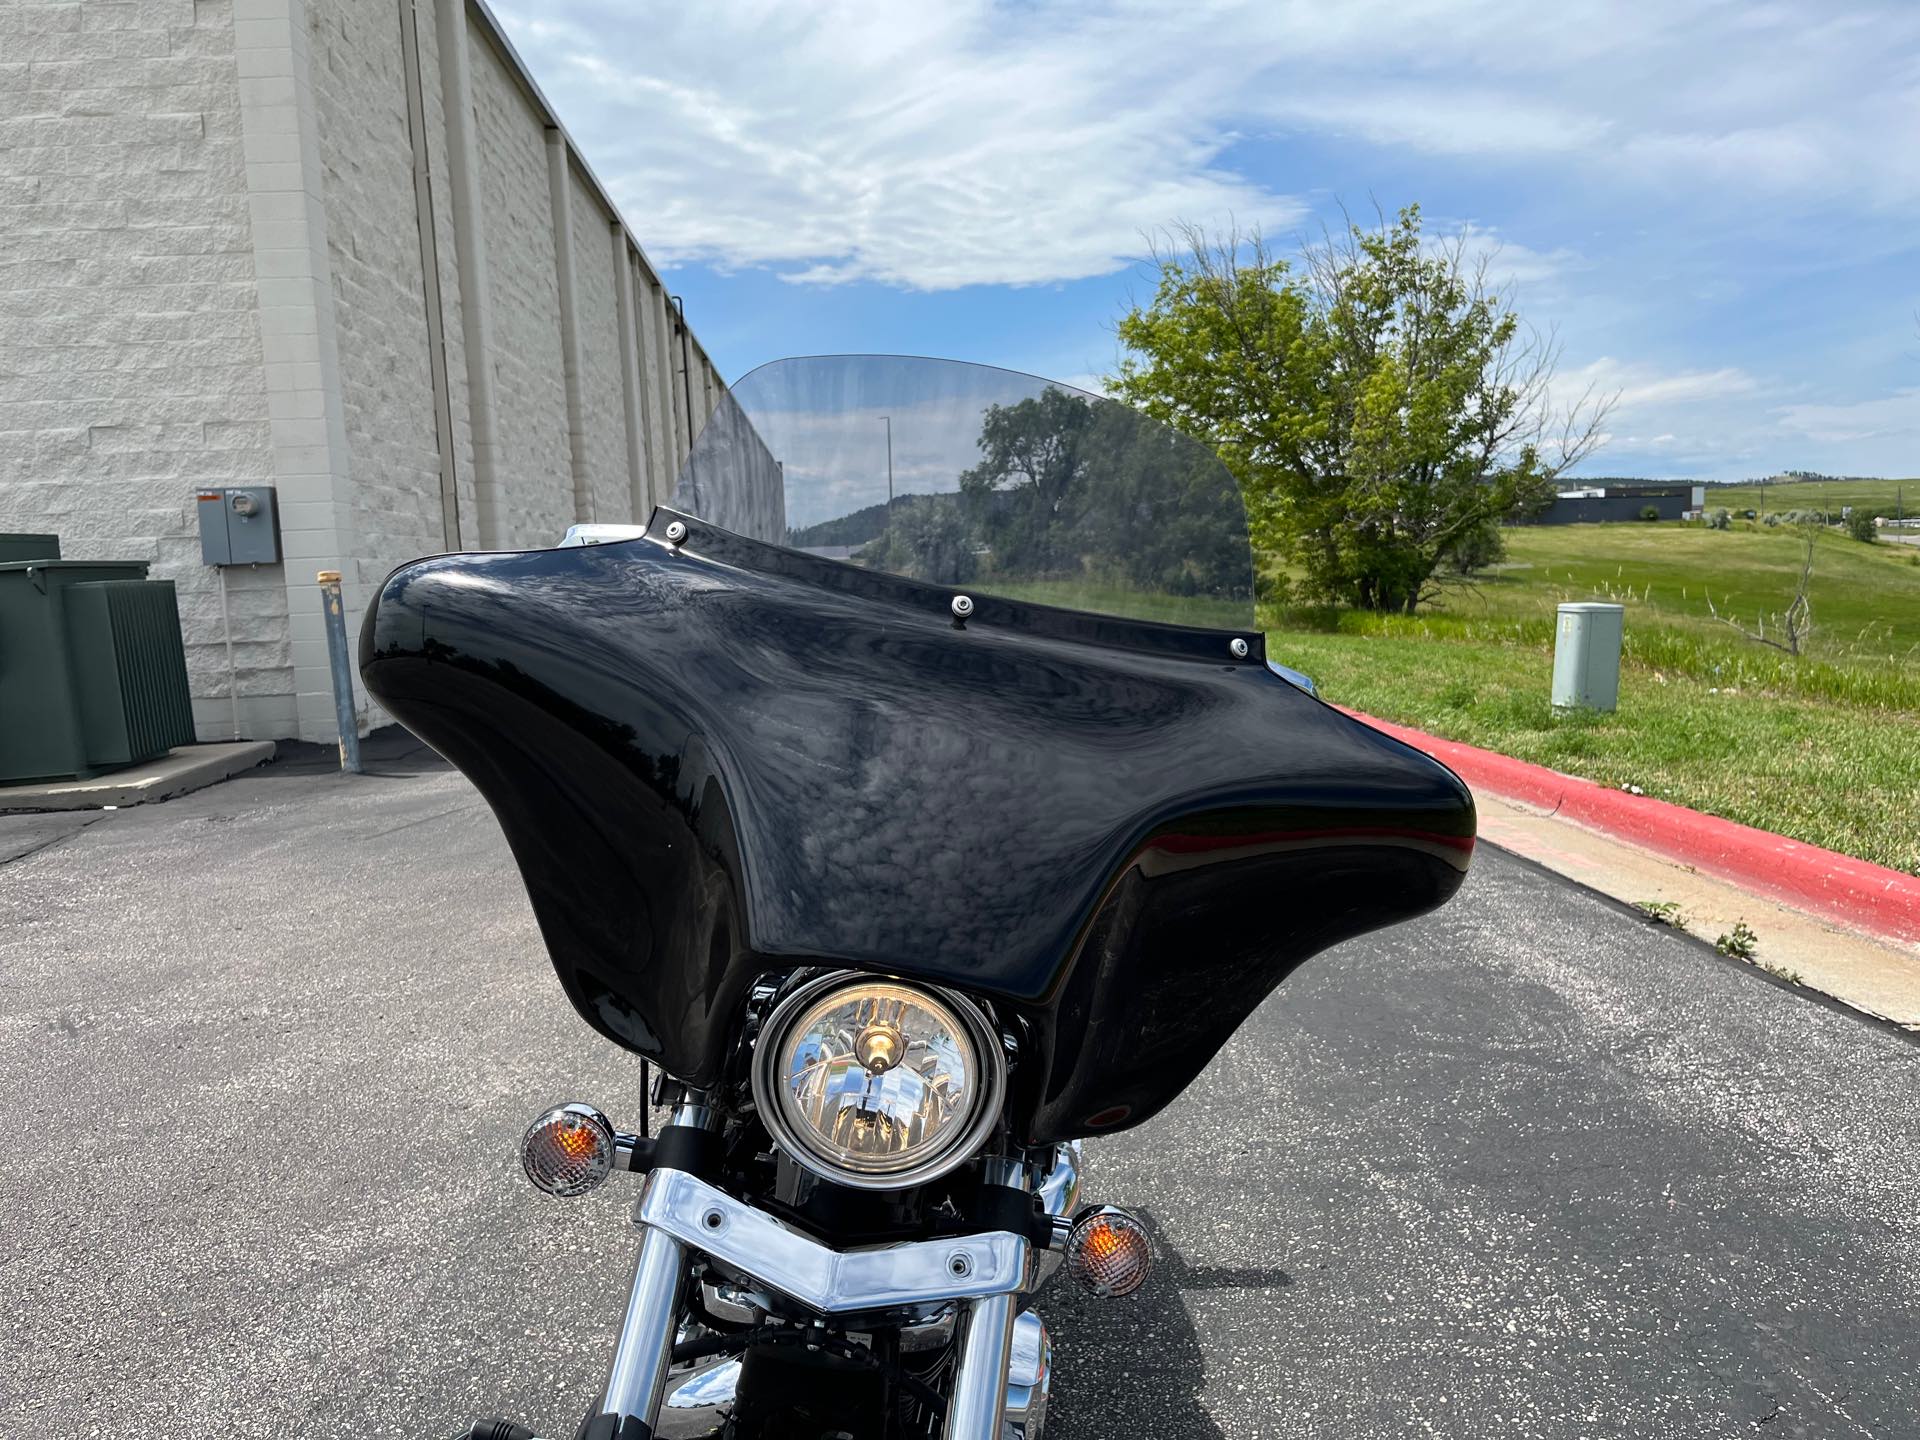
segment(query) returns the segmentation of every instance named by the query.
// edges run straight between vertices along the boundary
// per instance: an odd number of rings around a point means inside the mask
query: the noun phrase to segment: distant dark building
[[[1637,484],[1604,484],[1562,491],[1544,512],[1515,523],[1530,524],[1570,524],[1644,520],[1644,511],[1651,505],[1662,520],[1675,520],[1697,515],[1705,505],[1705,486],[1681,482]]]

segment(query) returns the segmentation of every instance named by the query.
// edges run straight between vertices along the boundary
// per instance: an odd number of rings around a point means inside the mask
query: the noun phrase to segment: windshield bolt
[[[688,532],[687,527],[682,521],[674,520],[667,525],[665,533],[667,539],[670,544],[677,546],[686,540]]]
[[[973,613],[975,607],[974,602],[968,595],[956,595],[951,601],[951,611],[956,618],[963,621]]]
[[[1248,657],[1250,650],[1248,642],[1243,638],[1235,637],[1229,643],[1230,652],[1235,658],[1244,659]]]

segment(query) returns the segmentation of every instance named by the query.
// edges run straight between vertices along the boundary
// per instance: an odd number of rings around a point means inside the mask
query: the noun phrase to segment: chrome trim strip
[[[1011,1294],[1021,1289],[1029,1256],[1028,1240],[1005,1231],[839,1252],[789,1228],[763,1212],[688,1173],[670,1169],[651,1170],[634,1214],[636,1222],[726,1263],[823,1314],[851,1313],[933,1302]]]
[[[1045,1212],[1052,1220],[1052,1231],[1048,1243],[1037,1252],[1032,1289],[1037,1292],[1049,1284],[1062,1262],[1064,1248],[1071,1225],[1071,1216],[1076,1208],[1084,1185],[1084,1165],[1081,1142],[1074,1140],[1055,1147],[1051,1169],[1043,1178],[1037,1190]]]
[[[1052,1169],[1042,1180],[1038,1188],[1045,1212],[1053,1217],[1071,1216],[1076,1208],[1080,1192],[1084,1184],[1085,1174],[1082,1142],[1076,1138],[1055,1148]]]
[[[1046,1409],[1050,1393],[1052,1356],[1050,1337],[1038,1315],[1029,1309],[1015,1319],[1008,1367],[1005,1421],[1022,1440],[1039,1440],[1044,1428]]]
[[[717,1440],[726,1433],[734,1405],[742,1362],[736,1357],[711,1357],[681,1372],[669,1373],[669,1389],[653,1433],[657,1440]]]

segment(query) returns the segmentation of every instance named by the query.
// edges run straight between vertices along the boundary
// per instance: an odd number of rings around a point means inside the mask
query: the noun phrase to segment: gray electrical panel
[[[1558,605],[1551,699],[1555,713],[1582,711],[1612,712],[1617,708],[1625,608],[1615,603],[1577,602]]]
[[[219,566],[278,563],[282,559],[275,490],[271,487],[237,487],[197,491],[197,504],[203,564]]]

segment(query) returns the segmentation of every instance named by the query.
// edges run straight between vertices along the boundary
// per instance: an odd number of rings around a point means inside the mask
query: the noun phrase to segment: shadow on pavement
[[[1064,1279],[1051,1287],[1038,1306],[1055,1344],[1055,1378],[1046,1431],[1051,1440],[1119,1440],[1123,1437],[1153,1437],[1157,1440],[1224,1440],[1225,1434],[1200,1401],[1207,1369],[1202,1344],[1187,1299],[1198,1292],[1229,1290],[1252,1292],[1239,1308],[1249,1326],[1258,1326],[1263,1295],[1292,1285],[1288,1272],[1276,1267],[1192,1265],[1169,1243],[1150,1212],[1137,1211],[1155,1233],[1159,1258],[1153,1275],[1138,1294],[1123,1300],[1097,1299]]]
[[[449,769],[448,763],[423,742],[399,725],[386,725],[374,731],[360,741],[363,774],[378,778],[404,778]],[[273,760],[257,772],[261,779],[338,773],[340,766],[337,746],[296,740],[280,740]]]

